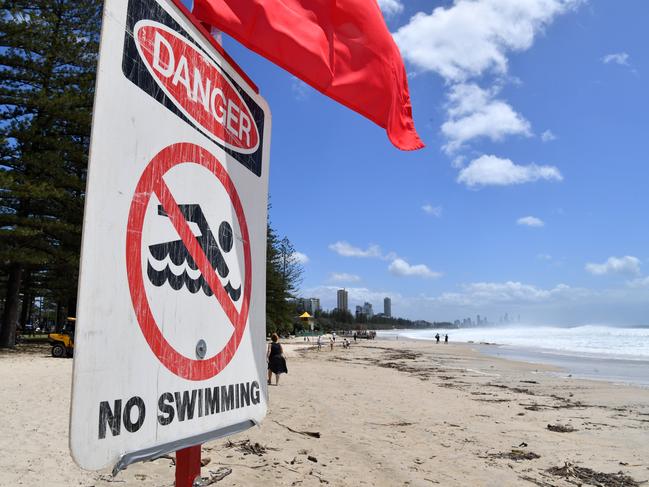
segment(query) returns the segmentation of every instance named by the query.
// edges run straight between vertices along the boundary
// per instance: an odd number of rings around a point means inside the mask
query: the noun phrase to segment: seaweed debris
[[[508,452],[501,452],[488,455],[492,458],[507,459],[516,461],[529,460],[534,460],[540,458],[540,455],[530,451],[526,451],[519,449],[512,449]]]
[[[597,472],[589,468],[577,466],[566,461],[563,467],[552,467],[546,472],[558,477],[562,477],[568,480],[576,480],[597,487],[639,487],[641,483],[626,475],[622,472],[612,473],[607,473]]]
[[[569,425],[553,424],[547,424],[547,429],[554,432],[567,433],[578,431],[576,429]]]
[[[245,455],[253,454],[258,456],[262,456],[270,450],[278,450],[275,448],[264,446],[257,442],[253,443],[248,439],[240,441],[234,442],[228,440],[224,447],[229,448],[233,448]]]

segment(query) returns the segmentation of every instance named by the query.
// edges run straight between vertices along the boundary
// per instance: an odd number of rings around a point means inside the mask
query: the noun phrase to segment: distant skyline
[[[529,322],[556,324],[612,323],[649,325],[649,155],[649,92],[646,88],[649,63],[645,20],[649,14],[649,4],[638,0],[618,4],[601,0],[485,0],[429,1],[380,0],[387,23],[402,52],[408,72],[415,122],[427,148],[413,153],[399,152],[390,145],[384,131],[225,37],[224,47],[259,86],[273,113],[270,186],[272,223],[279,233],[291,238],[305,267],[302,295],[320,297],[323,308],[335,308],[337,288],[347,288],[350,309],[367,301],[378,307],[386,295],[392,298],[392,315],[431,321],[453,320],[462,316],[520,314]]]

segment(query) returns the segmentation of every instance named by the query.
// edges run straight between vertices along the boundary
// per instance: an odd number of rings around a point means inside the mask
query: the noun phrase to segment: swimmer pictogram
[[[201,273],[196,278],[192,278],[184,267],[185,265],[193,271],[198,271],[198,267],[181,238],[172,241],[155,244],[149,246],[150,257],[157,261],[157,266],[149,259],[147,266],[147,276],[153,285],[160,287],[167,283],[173,289],[177,291],[185,287],[193,294],[201,290],[208,296],[213,295],[213,291]],[[233,246],[233,232],[232,227],[226,220],[221,223],[218,230],[218,242],[213,234],[199,204],[179,204],[178,208],[186,221],[196,223],[201,235],[194,235],[212,267],[222,279],[226,279],[230,271],[223,254],[230,252]],[[229,279],[224,286],[225,290],[234,302],[238,301],[241,295],[241,284],[235,289]],[[166,264],[161,270],[156,269],[168,258],[174,266],[183,268],[180,274],[175,274],[170,265]],[[169,218],[163,206],[158,205],[158,216]]]
[[[249,233],[244,209],[236,188],[218,157],[202,147],[191,143],[182,142],[172,144],[159,151],[145,168],[135,188],[127,225],[126,252],[127,275],[133,308],[139,326],[152,352],[169,371],[187,380],[207,380],[219,374],[234,357],[247,327],[252,289],[252,260]],[[207,334],[211,333],[210,327],[215,327],[229,336],[226,343],[216,348],[214,354],[196,358],[179,348],[165,334],[165,323],[172,323],[176,318],[169,314],[154,314],[151,304],[159,306],[171,302],[184,302],[191,311],[200,291],[208,295],[213,307],[201,322]],[[200,166],[215,177],[214,182],[223,189],[227,198],[218,202],[231,215],[208,221],[216,208],[204,204],[205,194],[190,197],[179,204],[174,193],[165,180],[168,173],[174,170],[193,171]],[[145,221],[159,230],[170,222],[175,233],[143,244]],[[156,296],[164,296],[164,301],[152,299],[155,295],[147,291],[145,282],[165,291]],[[148,206],[152,198],[157,198],[157,204]],[[224,328],[225,320],[233,326]],[[184,177],[196,177],[187,172]],[[145,218],[150,207],[150,219]]]

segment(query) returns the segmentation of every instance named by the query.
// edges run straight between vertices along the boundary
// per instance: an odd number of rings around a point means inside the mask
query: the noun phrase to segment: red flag
[[[400,53],[388,30],[376,0],[194,0],[193,13],[198,19],[228,34],[250,49],[267,58],[328,96],[366,117],[385,129],[391,142],[401,150],[414,150],[424,147],[414,127],[405,70]]]

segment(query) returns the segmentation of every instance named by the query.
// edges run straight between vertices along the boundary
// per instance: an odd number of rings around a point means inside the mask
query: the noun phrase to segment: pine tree
[[[288,333],[293,329],[293,319],[296,314],[296,308],[292,300],[301,282],[303,267],[295,258],[295,252],[293,246],[287,237],[280,239],[269,223],[267,229],[267,257],[266,290],[266,306],[267,332]]]
[[[42,273],[48,287],[56,290],[56,298],[63,302],[73,304],[76,293],[78,261],[89,138],[101,14],[101,2],[94,0],[79,1],[63,0],[0,0],[0,139],[0,268],[6,275],[6,294],[0,332],[0,347],[14,346],[21,288],[25,276],[34,272]]]

